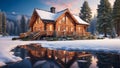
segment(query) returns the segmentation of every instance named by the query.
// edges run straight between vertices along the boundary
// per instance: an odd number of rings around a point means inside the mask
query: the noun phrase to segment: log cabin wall
[[[39,32],[44,32],[44,24],[38,16],[36,20],[34,23],[33,28],[32,26],[33,32],[41,31]]]
[[[75,28],[74,30],[75,25],[74,27],[75,23],[70,16],[66,13],[64,14],[60,17],[56,23],[56,33],[57,37],[66,36],[72,36],[73,35]]]
[[[33,32],[41,31],[42,32],[46,31],[46,35],[49,36],[53,36],[54,30],[56,32],[56,36],[58,37],[69,36],[73,36],[75,32],[76,36],[81,36],[85,34],[86,30],[85,25],[81,25],[79,24],[75,25],[77,24],[71,19],[73,18],[69,18],[71,17],[67,15],[63,15],[56,23],[56,27],[54,29],[54,25],[53,22],[46,23],[42,22],[42,21],[38,16],[37,18],[32,28],[33,28]]]
[[[76,36],[81,36],[85,34],[86,30],[85,31],[85,26],[83,25],[76,25]]]
[[[60,15],[57,19],[58,20],[50,20],[50,21],[45,19],[41,19],[39,15],[36,11],[34,11],[30,21],[30,25],[31,29],[32,32],[36,32],[40,31],[42,33],[43,31],[43,34],[40,35],[46,34],[44,35],[49,36],[54,36],[58,37],[69,36],[82,36],[88,34],[90,33],[86,32],[88,25],[84,24],[77,23],[78,21],[73,17],[69,11],[67,11]]]
[[[51,23],[47,23],[46,26],[46,35],[49,36],[53,36],[54,30],[54,26],[53,22],[49,22]]]

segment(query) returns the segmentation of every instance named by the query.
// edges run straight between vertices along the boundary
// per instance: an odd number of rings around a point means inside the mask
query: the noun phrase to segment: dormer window
[[[65,17],[63,17],[61,21],[61,22],[65,22]]]

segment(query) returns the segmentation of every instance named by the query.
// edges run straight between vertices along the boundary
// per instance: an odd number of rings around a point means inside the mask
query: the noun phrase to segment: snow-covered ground
[[[12,52],[9,51],[18,45],[21,45],[33,43],[41,43],[42,46],[45,47],[57,49],[60,48],[60,49],[64,49],[69,50],[67,49],[72,49],[76,50],[74,49],[85,50],[95,50],[99,51],[97,50],[110,51],[115,51],[120,52],[120,39],[111,39],[95,40],[82,40],[66,41],[22,41],[18,40],[12,41],[12,39],[11,41],[12,37],[0,37],[0,66],[2,66],[6,64],[8,62],[14,62],[22,60],[21,58],[14,56]]]

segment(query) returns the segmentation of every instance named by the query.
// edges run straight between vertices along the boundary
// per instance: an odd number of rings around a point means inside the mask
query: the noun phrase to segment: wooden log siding
[[[54,24],[50,23],[46,24],[46,32],[47,36],[52,36],[54,32]]]
[[[38,17],[35,22],[33,26],[33,32],[41,31],[42,33],[44,30],[44,24],[40,19],[39,17]]]
[[[33,26],[37,18],[39,17],[37,13],[34,11],[30,20],[30,22],[29,26],[31,29],[32,32],[33,30]]]
[[[60,20],[56,22],[56,33],[58,37],[61,36],[69,36],[73,35],[74,31],[75,31],[74,26],[75,28],[74,24],[75,25],[74,21],[72,20],[73,19],[66,15],[62,15],[64,16],[60,18],[62,19],[58,19]]]
[[[84,26],[85,27],[84,25],[76,25],[76,35],[79,36],[83,36],[84,35],[86,30],[85,30]]]
[[[47,36],[54,36],[58,37],[67,36],[73,36],[77,35],[78,36],[87,35],[90,33],[86,32],[86,30],[88,26],[89,25],[85,25],[77,23],[78,21],[73,17],[69,11],[67,11],[64,13],[59,17],[58,18],[56,21],[50,21],[52,22],[48,21],[45,21],[41,19],[35,11],[34,11],[30,21],[30,25],[31,29],[32,32],[36,32],[41,31],[42,34],[42,32],[46,33]]]

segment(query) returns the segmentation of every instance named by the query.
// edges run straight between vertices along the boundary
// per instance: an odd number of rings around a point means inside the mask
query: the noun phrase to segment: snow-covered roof
[[[65,14],[65,12],[67,9],[60,11],[56,13],[51,13],[51,12],[38,9],[35,9],[35,10],[40,17],[41,19],[46,20],[51,20],[56,21],[58,17],[62,15],[64,12]],[[79,24],[81,24],[90,25],[88,23],[82,20],[79,16],[73,15],[73,17],[77,20]]]
[[[80,24],[84,24],[88,25],[90,24],[82,20],[79,16],[75,15],[73,15],[78,22]]]
[[[40,17],[41,19],[48,20],[55,20],[61,15],[65,12],[65,10],[55,13],[51,13],[51,12],[38,9],[35,9],[35,10]]]
[[[56,19],[55,18],[55,14],[45,11],[37,9],[36,10],[37,14],[42,18],[40,19],[52,20]]]

